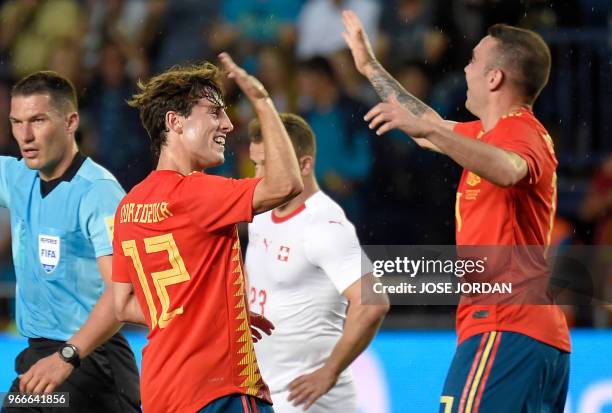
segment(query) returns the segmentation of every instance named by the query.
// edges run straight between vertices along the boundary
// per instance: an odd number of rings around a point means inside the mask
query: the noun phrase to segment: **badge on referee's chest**
[[[61,237],[41,234],[39,236],[39,259],[44,271],[48,274],[52,273],[58,265],[60,258],[60,247]]]

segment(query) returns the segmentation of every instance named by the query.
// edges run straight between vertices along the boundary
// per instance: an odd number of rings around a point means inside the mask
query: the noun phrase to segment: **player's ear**
[[[67,129],[68,133],[74,134],[77,130],[79,125],[80,118],[78,112],[70,112],[69,114],[68,112],[66,119],[67,125]]]
[[[506,79],[506,76],[504,72],[500,69],[493,69],[489,71],[488,76],[488,83],[489,89],[490,91],[494,91],[498,90]]]
[[[304,155],[306,156],[302,156],[299,160],[300,171],[302,176],[305,176],[313,173],[314,171],[314,159],[313,157],[309,155]]]
[[[178,134],[183,134],[183,117],[176,112],[172,111],[167,111],[165,117],[165,125],[167,130],[172,131]]]

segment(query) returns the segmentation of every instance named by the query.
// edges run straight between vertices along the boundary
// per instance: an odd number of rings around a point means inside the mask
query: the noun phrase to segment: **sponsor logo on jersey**
[[[44,271],[48,274],[53,272],[59,263],[60,259],[60,253],[61,239],[57,236],[39,234],[39,259]]]

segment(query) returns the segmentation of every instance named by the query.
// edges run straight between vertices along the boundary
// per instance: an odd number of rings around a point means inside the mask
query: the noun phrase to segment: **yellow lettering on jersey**
[[[168,218],[172,216],[172,214],[168,208],[168,203],[166,202],[162,202],[161,205],[161,213],[164,218],[164,219]]]
[[[161,305],[162,311],[158,321],[160,328],[164,328],[178,315],[183,314],[184,310],[183,305],[177,306],[174,310],[170,310],[170,298],[166,287],[171,285],[185,282],[190,280],[190,276],[182,259],[174,239],[173,235],[171,233],[144,239],[145,247],[147,254],[167,251],[169,261],[171,265],[171,269],[151,273]]]
[[[132,222],[133,220],[134,206],[135,204],[133,203],[128,204],[130,205],[128,215],[127,222]]]
[[[140,222],[138,218],[139,216],[140,211],[143,205],[144,204],[135,204],[136,206],[136,212],[134,213],[134,217],[133,222],[136,223]]]
[[[124,255],[131,258],[139,280],[149,311],[149,317],[151,321],[151,330],[157,326],[161,329],[165,328],[175,317],[184,313],[184,308],[182,304],[177,304],[175,308],[171,310],[171,298],[167,289],[169,286],[189,281],[190,277],[172,234],[168,233],[163,235],[143,239],[147,255],[166,251],[171,268],[164,270],[150,273],[150,278],[155,287],[155,291],[161,307],[161,313],[158,317],[157,307],[148,280],[136,244],[136,240],[126,240],[121,243]]]
[[[157,325],[158,321],[157,314],[157,310],[147,280],[138,251],[135,240],[127,240],[122,242],[122,247],[124,255],[131,258],[141,286],[149,309],[149,317],[151,321],[151,329],[154,329]]]
[[[126,222],[135,222],[143,224],[153,224],[164,220],[172,216],[172,212],[168,208],[168,202],[156,202],[149,204],[138,204],[130,203],[126,204],[121,207],[120,218],[119,223],[122,224]]]
[[[465,198],[467,200],[476,200],[480,192],[480,189],[466,189],[465,194],[466,195]]]
[[[158,215],[159,207],[159,203],[155,203],[154,205],[153,203],[152,214],[152,221],[153,223],[157,223],[159,220],[159,213]]]
[[[149,208],[151,204],[143,204],[142,214],[140,220],[141,223],[149,223],[148,218],[148,214]]]
[[[168,202],[162,202],[160,203],[153,203],[141,204],[129,203],[122,206],[121,211],[120,223],[125,223],[130,222],[147,224],[160,222],[172,216],[172,214],[168,208]]]

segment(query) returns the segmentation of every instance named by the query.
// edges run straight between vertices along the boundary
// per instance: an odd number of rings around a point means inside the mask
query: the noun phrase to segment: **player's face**
[[[253,163],[255,167],[256,174],[254,175],[257,177],[263,177],[265,171],[264,167],[265,163],[265,157],[264,146],[263,141],[259,143],[251,143],[249,149],[250,158]]]
[[[200,99],[198,103],[193,107],[190,116],[184,119],[182,126],[183,132],[183,143],[189,156],[191,157],[193,165],[197,165],[198,169],[203,169],[219,165],[224,162],[224,153],[227,134],[233,130],[233,126],[226,113],[225,108],[206,99]]]
[[[494,49],[496,45],[494,39],[490,36],[485,36],[472,51],[472,56],[468,64],[464,69],[466,77],[467,88],[466,107],[470,112],[477,116],[487,104],[487,75],[490,70],[490,60],[495,53]]]
[[[48,94],[37,94],[25,96],[16,96],[11,99],[10,118],[13,135],[17,142],[26,164],[29,168],[39,170],[44,178],[48,179],[55,178],[56,171],[60,165],[64,164],[68,157],[73,157],[74,133],[78,124],[78,114],[74,112],[65,113],[56,107]]]

